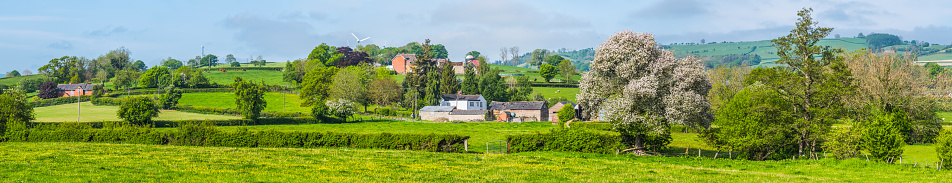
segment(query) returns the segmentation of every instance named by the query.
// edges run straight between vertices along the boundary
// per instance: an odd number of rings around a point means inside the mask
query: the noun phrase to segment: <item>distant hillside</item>
[[[710,59],[715,58],[719,58],[726,55],[747,55],[755,54],[760,57],[760,66],[775,66],[774,62],[780,58],[775,54],[777,50],[769,39],[760,41],[744,42],[723,42],[689,45],[661,45],[661,47],[673,51],[677,57],[685,57],[689,55],[701,56]],[[865,38],[839,38],[837,39],[823,39],[818,43],[821,45],[839,48],[849,51],[859,50],[867,47]]]

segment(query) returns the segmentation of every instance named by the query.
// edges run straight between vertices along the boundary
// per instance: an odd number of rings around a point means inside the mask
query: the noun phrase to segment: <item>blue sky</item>
[[[920,40],[944,44],[952,44],[952,1],[846,1],[828,0],[762,1],[758,0],[738,1],[657,0],[651,1],[576,1],[564,0],[536,1],[512,0],[458,1],[423,1],[419,0],[379,1],[348,0],[344,1],[194,1],[14,1],[2,0],[0,4],[0,72],[29,69],[33,72],[53,58],[67,55],[94,58],[116,48],[125,47],[131,51],[133,59],[142,60],[151,66],[168,57],[184,60],[200,55],[204,44],[206,54],[226,55],[233,54],[241,61],[258,54],[270,61],[283,61],[306,57],[310,50],[321,43],[337,46],[354,45],[353,33],[370,39],[361,43],[385,46],[401,46],[413,41],[420,42],[427,38],[438,44],[444,44],[450,53],[450,59],[460,60],[467,51],[478,50],[493,60],[499,60],[499,47],[519,46],[522,53],[538,48],[553,49],[579,49],[595,47],[613,33],[624,30],[653,33],[659,43],[713,41],[750,41],[770,39],[785,35],[796,21],[796,11],[803,7],[814,7],[814,17],[822,26],[835,28],[834,33],[845,37],[876,32],[897,34],[908,40]]]

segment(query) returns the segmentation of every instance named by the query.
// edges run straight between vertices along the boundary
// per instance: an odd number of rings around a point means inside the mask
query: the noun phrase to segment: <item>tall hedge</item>
[[[612,154],[617,153],[625,147],[619,135],[610,134],[602,132],[588,130],[566,129],[552,130],[548,133],[542,133],[511,135],[507,136],[507,140],[509,144],[509,152],[512,153],[536,151],[556,151],[579,152],[591,153]]]
[[[403,134],[381,133],[369,134],[326,132],[314,132],[252,131],[242,128],[233,132],[227,132],[207,123],[201,124],[193,123],[183,124],[174,131],[158,131],[153,128],[128,126],[117,123],[106,123],[103,128],[98,129],[89,124],[83,123],[41,123],[25,128],[15,128],[16,133],[8,134],[8,141],[31,142],[94,142],[195,146],[232,147],[288,147],[292,148],[339,147],[390,149],[411,150],[418,150],[436,152],[464,152],[464,142],[470,137],[461,135],[441,134]]]

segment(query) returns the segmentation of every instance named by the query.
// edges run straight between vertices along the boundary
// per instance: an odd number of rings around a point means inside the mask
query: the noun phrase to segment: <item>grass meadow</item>
[[[183,93],[182,97],[179,101],[179,104],[197,106],[223,108],[236,108],[235,99],[235,94],[231,92],[215,92],[213,93]],[[301,100],[298,95],[288,93],[288,94],[277,92],[267,92],[264,97],[267,102],[267,105],[264,111],[277,112],[295,112],[310,113],[310,108],[300,106]]]
[[[234,79],[236,76],[241,77],[246,80],[252,81],[256,83],[260,83],[262,81],[269,85],[286,85],[287,83],[283,81],[283,72],[279,71],[257,70],[237,71],[231,70],[224,72],[213,70],[202,74],[208,78],[210,83],[216,83],[226,85],[234,82]]]
[[[33,121],[42,122],[66,122],[71,121],[75,122],[77,119],[77,104],[63,104],[52,106],[34,108],[35,115],[36,119]],[[82,102],[80,105],[80,122],[118,121],[122,120],[117,117],[116,111],[120,108],[117,106],[97,106],[93,105],[89,102]],[[158,117],[152,119],[159,120],[179,120],[202,119],[236,119],[241,118],[236,116],[229,116],[193,113],[182,112],[171,110],[162,110]]]
[[[687,157],[637,156],[558,152],[536,152],[509,154],[467,154],[371,149],[327,148],[304,149],[296,148],[240,148],[84,143],[53,142],[31,143],[0,143],[0,179],[15,182],[73,182],[77,181],[106,182],[128,182],[151,181],[176,182],[387,182],[421,181],[432,182],[949,182],[952,172],[898,165],[887,165],[853,159],[842,161],[828,159],[816,160],[751,161]]]

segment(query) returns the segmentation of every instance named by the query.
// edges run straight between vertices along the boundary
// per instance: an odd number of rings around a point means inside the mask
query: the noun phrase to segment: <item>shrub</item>
[[[337,117],[342,118],[346,121],[347,118],[351,116],[355,113],[354,109],[354,105],[351,101],[344,99],[337,99],[335,100],[329,100],[325,102],[325,103],[327,107],[327,113],[331,114]]]
[[[163,109],[170,109],[176,105],[178,104],[178,100],[182,97],[182,92],[173,87],[170,87],[166,92],[166,93],[161,96],[160,101]]]
[[[617,153],[626,146],[621,141],[619,135],[608,134],[585,130],[564,129],[553,130],[548,133],[522,134],[518,135],[507,135],[507,141],[509,144],[509,152],[514,153],[536,151],[556,151],[579,152],[608,154]]]
[[[860,153],[861,138],[856,130],[858,128],[846,127],[841,128],[835,128],[830,131],[826,137],[827,141],[822,144],[824,151],[832,153],[834,158],[841,159],[846,159],[855,157],[859,155]]]
[[[265,93],[264,87],[258,84],[253,83],[244,81],[241,77],[235,77],[235,82],[231,85],[235,88],[236,110],[240,112],[246,119],[250,119],[254,120],[258,119],[260,115],[262,110],[267,106],[267,101],[265,101],[263,97]]]
[[[950,162],[952,165],[952,130],[943,130],[936,139],[935,147],[937,155],[941,162]],[[944,169],[952,169],[952,166],[943,166]]]
[[[904,111],[896,109],[894,110],[877,111],[871,118],[871,120],[861,125],[861,134],[863,142],[861,148],[878,160],[891,163],[898,159],[903,151],[904,142],[905,138],[902,133],[903,129],[908,128],[909,122]]]
[[[159,112],[160,112],[152,100],[146,97],[128,97],[125,101],[120,107],[117,112],[117,116],[122,119],[136,125],[143,125],[152,121],[151,119],[158,116]]]
[[[574,118],[575,116],[575,111],[574,107],[570,104],[566,104],[562,109],[557,112],[557,117],[558,115],[559,122],[564,123]]]

